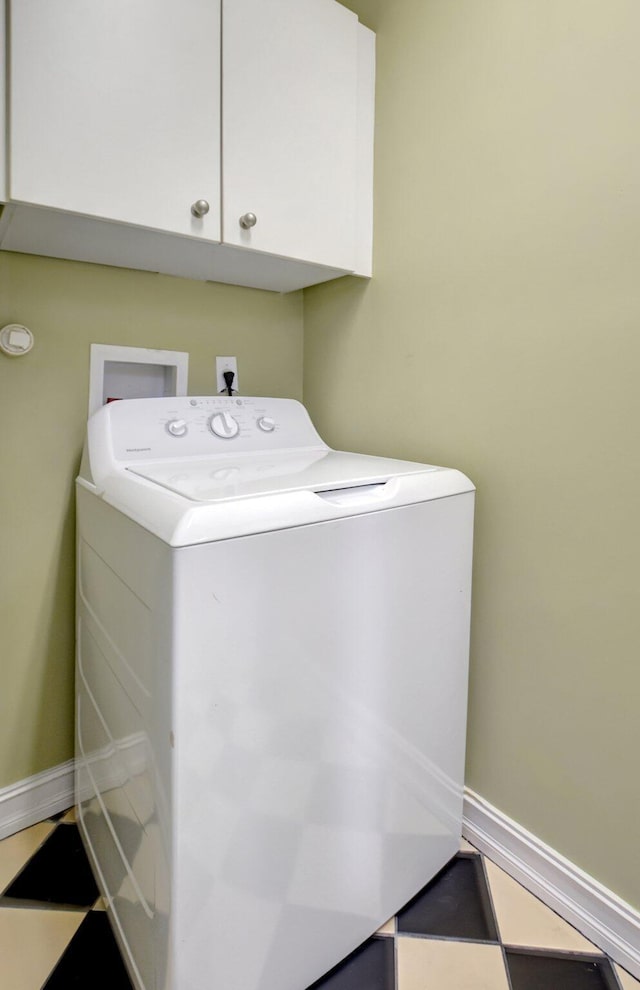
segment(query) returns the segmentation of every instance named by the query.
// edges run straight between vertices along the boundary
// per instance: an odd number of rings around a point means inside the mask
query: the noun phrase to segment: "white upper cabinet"
[[[371,239],[374,50],[372,33],[358,23],[356,15],[333,0],[101,0],[10,0],[8,51],[8,175],[0,196],[7,204],[0,218],[0,248],[287,291],[353,272],[370,275]]]
[[[0,0],[0,203],[5,201],[8,197],[7,172],[7,157],[6,102],[4,82],[6,78],[7,66],[6,23],[6,17],[3,0]]]
[[[223,239],[226,243],[352,271],[355,267],[356,140],[358,65],[358,18],[339,3],[320,0],[223,0]],[[256,217],[256,225],[245,230],[239,221],[248,213]]]
[[[17,0],[11,4],[10,161],[10,195],[13,200],[190,236],[220,237],[220,102],[220,0],[27,0]],[[191,215],[191,203],[206,199],[211,209],[202,220]]]

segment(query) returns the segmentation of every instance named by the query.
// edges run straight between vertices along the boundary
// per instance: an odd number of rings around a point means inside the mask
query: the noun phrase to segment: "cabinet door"
[[[230,244],[347,270],[354,270],[355,231],[356,136],[358,17],[333,0],[223,0],[223,241]],[[239,221],[247,212],[256,215],[255,226],[244,230]]]
[[[54,0],[13,0],[11,12],[11,101],[10,194],[11,200],[219,241],[220,55],[220,0]],[[209,202],[210,211],[202,220],[191,215],[191,204],[201,199]]]

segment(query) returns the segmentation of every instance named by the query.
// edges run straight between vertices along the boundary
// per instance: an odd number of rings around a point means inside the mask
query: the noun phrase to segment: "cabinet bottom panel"
[[[280,292],[290,292],[348,274],[345,270],[323,266],[198,239],[178,236],[144,228],[132,227],[99,219],[18,204],[6,205],[0,219],[0,249],[24,253],[154,272],[199,280],[225,283]]]

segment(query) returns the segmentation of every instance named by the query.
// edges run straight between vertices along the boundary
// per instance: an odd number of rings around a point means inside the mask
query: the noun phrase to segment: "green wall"
[[[70,759],[73,754],[74,553],[74,488],[87,416],[89,349],[92,342],[189,351],[189,392],[208,395],[215,390],[215,355],[237,355],[241,389],[248,394],[302,397],[302,293],[284,295],[16,254],[0,253],[0,327],[11,321],[27,325],[35,335],[34,350],[16,359],[0,354],[0,631],[0,788]]]
[[[305,400],[320,432],[331,445],[448,464],[466,470],[478,489],[467,783],[471,788],[640,909],[638,753],[640,749],[640,525],[638,509],[640,482],[640,137],[639,6],[635,0],[354,0],[349,4],[378,35],[374,280],[368,285],[352,278],[305,291]]]

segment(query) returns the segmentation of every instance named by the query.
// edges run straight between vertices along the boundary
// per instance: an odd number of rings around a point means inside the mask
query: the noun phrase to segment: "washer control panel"
[[[268,451],[301,447],[325,447],[314,428],[304,407],[296,400],[267,398],[215,396],[211,397],[179,397],[124,400],[110,403],[93,416],[98,428],[108,430],[115,461],[125,461],[219,455],[234,453]]]

